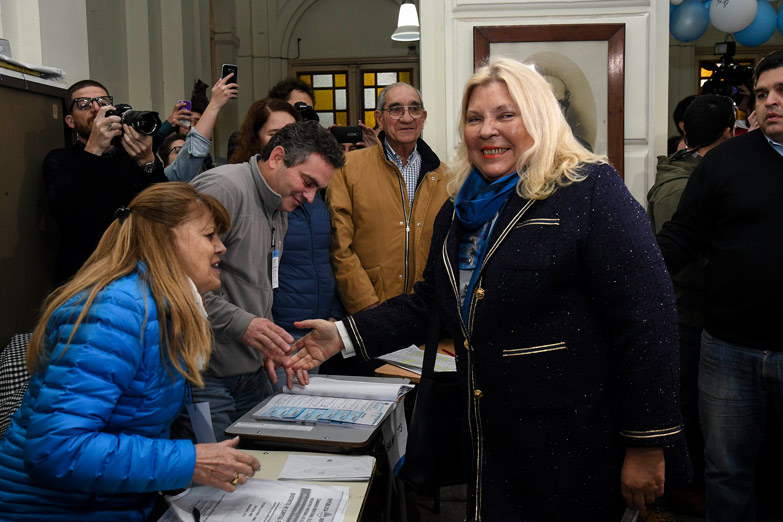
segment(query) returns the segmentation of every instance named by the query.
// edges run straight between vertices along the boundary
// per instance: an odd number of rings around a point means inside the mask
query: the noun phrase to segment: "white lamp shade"
[[[420,30],[418,17],[415,4],[410,3],[401,4],[398,19],[398,27],[391,36],[392,40],[399,41],[416,41],[420,39]]]

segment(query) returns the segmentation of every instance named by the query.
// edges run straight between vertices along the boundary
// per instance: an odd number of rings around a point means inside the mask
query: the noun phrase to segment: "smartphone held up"
[[[185,104],[179,108],[180,111],[184,110],[191,111],[192,109],[191,100],[180,100],[176,103],[181,104]],[[190,127],[191,123],[189,119],[181,119],[177,121],[179,121],[180,125],[186,128]]]
[[[230,83],[238,83],[238,66],[233,64],[223,64],[222,67],[221,77],[224,78],[228,76],[233,72],[233,77],[230,79]]]

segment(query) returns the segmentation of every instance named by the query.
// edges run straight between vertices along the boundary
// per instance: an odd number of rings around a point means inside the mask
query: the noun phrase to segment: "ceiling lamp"
[[[416,6],[412,3],[405,3],[400,6],[398,21],[398,26],[391,36],[391,39],[397,41],[416,41],[420,40],[420,29]]]

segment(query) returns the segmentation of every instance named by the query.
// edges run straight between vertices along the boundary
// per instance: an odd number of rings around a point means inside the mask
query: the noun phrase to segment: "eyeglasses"
[[[174,146],[176,147],[172,147],[169,152],[169,156],[173,151],[173,153],[178,154],[182,148],[184,146]]]
[[[422,117],[425,109],[421,106],[412,106],[408,107],[402,106],[395,106],[385,109],[381,109],[381,111],[386,111],[392,119],[400,119],[404,114],[406,109],[412,118],[418,118]]]
[[[82,97],[74,98],[69,108],[69,113],[73,108],[75,104],[79,108],[77,109],[84,111],[92,109],[93,102],[95,102],[101,107],[107,106],[113,104],[113,97],[109,95],[92,98],[86,97]]]

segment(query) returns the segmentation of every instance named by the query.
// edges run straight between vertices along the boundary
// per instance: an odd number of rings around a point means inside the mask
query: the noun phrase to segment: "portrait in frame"
[[[584,145],[598,154],[605,154],[619,173],[623,175],[624,129],[624,70],[625,24],[572,24],[566,25],[508,26],[474,26],[474,68],[478,68],[494,55],[508,56],[534,66],[549,82],[576,137]]]

